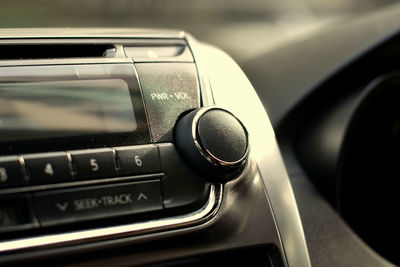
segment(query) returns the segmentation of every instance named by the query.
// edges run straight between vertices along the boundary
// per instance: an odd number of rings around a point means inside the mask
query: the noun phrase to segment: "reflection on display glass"
[[[137,127],[128,84],[123,80],[115,79],[107,80],[83,80],[13,83],[0,83],[0,142],[24,140],[43,138],[63,137],[94,134],[108,133],[131,132],[135,131]]]

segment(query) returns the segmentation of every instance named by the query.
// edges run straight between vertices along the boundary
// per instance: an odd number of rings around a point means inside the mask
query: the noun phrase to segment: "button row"
[[[118,174],[138,173],[142,171],[146,173],[150,170],[161,169],[162,175],[155,174],[144,181],[118,182],[120,183],[53,189],[46,187],[36,187],[31,193],[21,194],[14,194],[8,193],[0,197],[0,233],[79,222],[90,221],[99,221],[117,216],[134,215],[129,221],[178,215],[189,213],[202,207],[209,197],[210,191],[210,184],[187,166],[175,148],[173,144],[157,144],[157,146],[119,147],[114,150],[104,149],[98,149],[83,151],[71,151],[67,162],[75,164],[76,173],[81,173],[82,177],[92,177],[92,169],[87,167],[88,165],[99,170],[103,170],[104,163],[111,159],[118,162]],[[58,159],[64,153],[54,153],[50,154],[39,154],[35,157],[30,158],[31,155],[21,157],[25,162],[30,175],[35,174],[28,168],[28,164],[34,159],[38,160],[38,168],[51,174],[60,173],[60,167],[52,161],[44,161],[39,160],[44,158],[49,160]],[[3,157],[2,166],[8,170],[10,162],[18,161],[20,157]],[[76,159],[80,159],[85,163],[83,169],[76,163],[81,161]],[[105,157],[111,150],[116,157]],[[160,154],[160,161],[158,164],[158,154]],[[120,223],[121,219],[113,221]],[[141,153],[136,152],[139,147]],[[95,156],[88,157],[88,153]],[[145,218],[141,213],[146,213]],[[46,166],[49,162],[51,167]],[[76,225],[72,227],[81,227]],[[141,167],[145,169],[137,169]],[[84,172],[85,168],[88,172]]]
[[[109,178],[117,176],[132,175],[159,172],[160,170],[158,150],[155,145],[119,147],[114,149],[106,148],[99,149],[81,150],[66,152],[43,153],[18,156],[9,156],[0,158],[0,188],[5,188],[29,185],[34,185],[73,181],[83,179]]]
[[[0,198],[0,232],[16,231],[43,227],[54,226],[62,224],[79,222],[89,220],[102,219],[119,216],[132,215],[161,211],[163,210],[160,180],[150,180],[152,181],[135,182],[112,185],[92,186],[77,188],[56,190]]]

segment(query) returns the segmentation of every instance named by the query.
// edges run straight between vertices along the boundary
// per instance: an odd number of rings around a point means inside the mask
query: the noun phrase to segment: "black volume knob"
[[[197,109],[183,116],[178,122],[175,128],[175,137],[178,150],[187,162],[196,170],[207,177],[220,182],[228,181],[238,174],[246,162],[249,148],[248,139],[248,134],[244,126],[233,114],[226,110],[216,107],[198,108]]]

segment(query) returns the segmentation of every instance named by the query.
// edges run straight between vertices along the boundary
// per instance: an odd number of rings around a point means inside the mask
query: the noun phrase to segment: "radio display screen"
[[[56,81],[0,84],[0,142],[22,140],[74,136],[106,133],[133,132],[137,127],[128,85],[124,80],[117,79],[103,80],[82,80]]]
[[[12,154],[40,152],[115,146],[145,144],[150,142],[149,130],[141,92],[133,64],[89,64],[85,65],[24,66],[0,68],[0,154]]]

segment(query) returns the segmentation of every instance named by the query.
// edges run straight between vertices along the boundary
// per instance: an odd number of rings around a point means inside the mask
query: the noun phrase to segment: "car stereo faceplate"
[[[309,266],[309,261],[303,233],[293,193],[266,113],[251,85],[232,59],[217,49],[197,42],[188,34],[177,31],[155,31],[124,29],[66,29],[26,30],[0,30],[0,261],[28,259],[35,255],[51,257],[67,247],[69,252],[80,253],[79,248],[106,249],[112,243],[135,245],[180,236],[183,240],[196,233],[198,242],[189,242],[181,257],[206,252],[214,247],[229,249],[240,247],[268,246],[279,255],[279,262],[290,265]],[[174,259],[173,253],[163,254],[161,242],[158,262]],[[143,264],[153,263],[138,253],[134,259]],[[179,246],[179,242],[172,242],[166,247]]]

